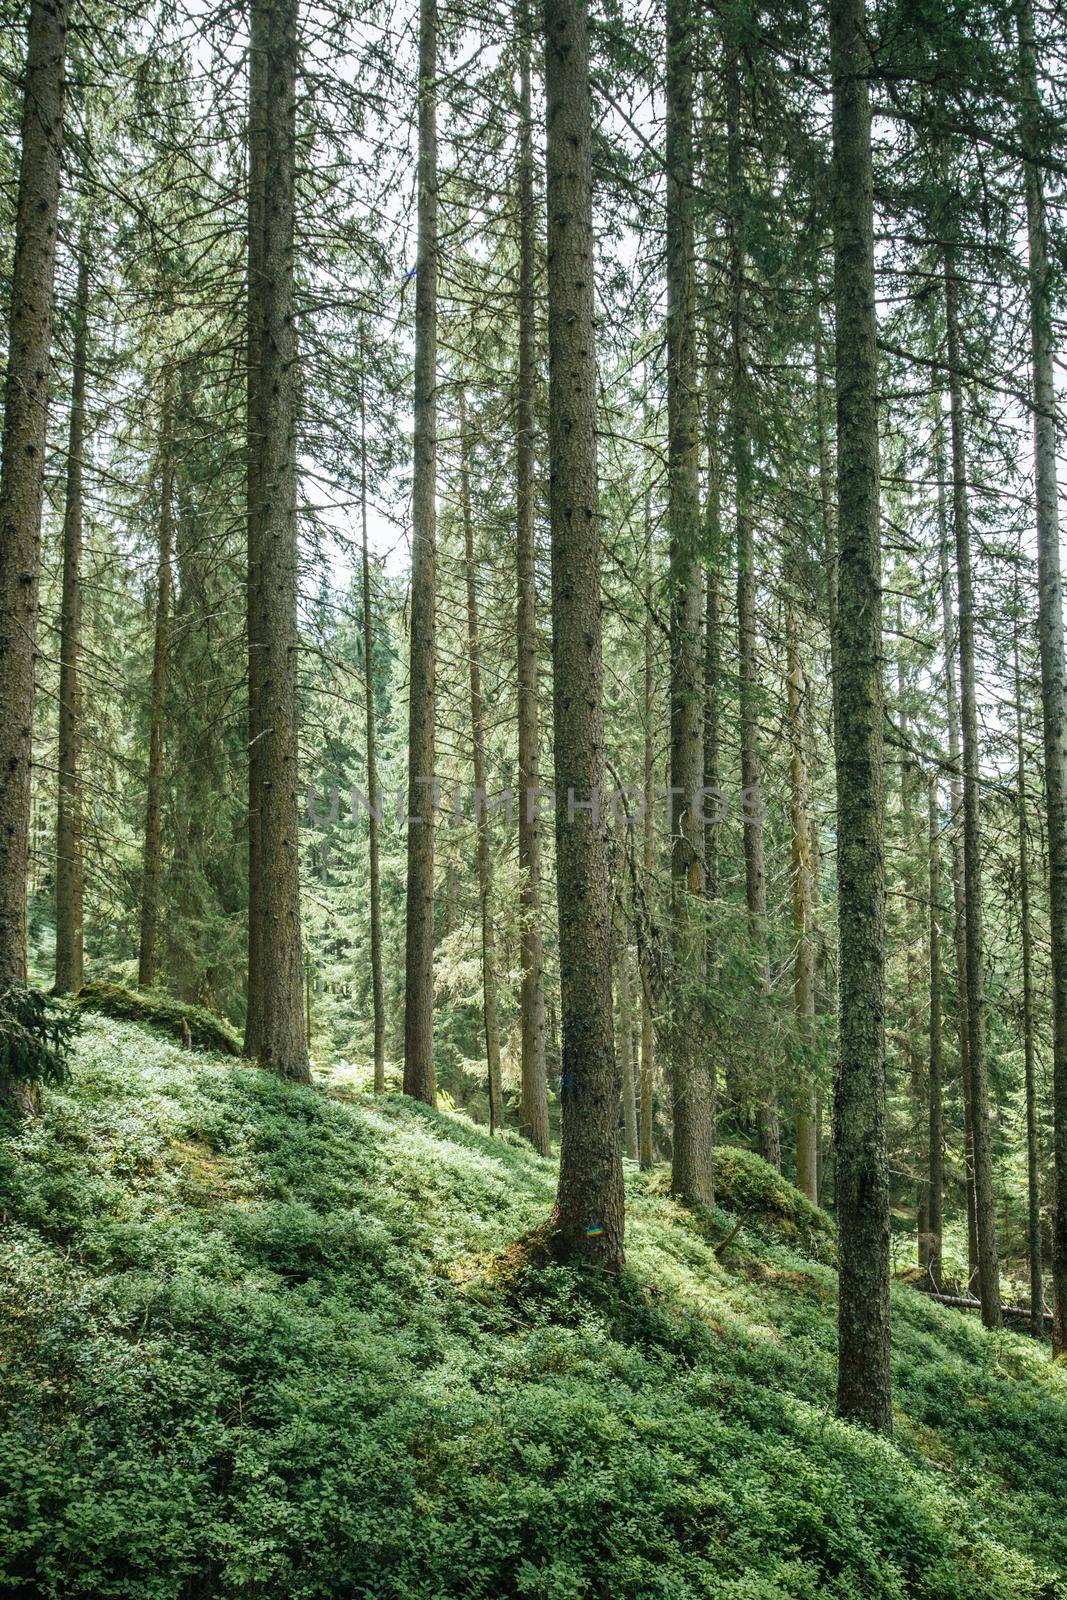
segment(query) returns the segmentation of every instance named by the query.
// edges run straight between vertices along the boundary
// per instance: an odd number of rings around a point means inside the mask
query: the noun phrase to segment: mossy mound
[[[739,1147],[720,1145],[715,1151],[715,1179],[717,1204],[739,1216],[746,1215],[766,1234],[789,1244],[810,1258],[827,1261],[836,1260],[836,1231],[831,1218],[769,1164],[753,1152]]]
[[[832,1264],[836,1262],[836,1231],[832,1218],[757,1154],[742,1147],[720,1144],[715,1149],[715,1196],[717,1208],[743,1224],[738,1234],[755,1233],[772,1243],[785,1243],[809,1259]],[[649,1193],[667,1195],[670,1191],[670,1172],[666,1168],[657,1170],[644,1180]]]
[[[142,1023],[159,1028],[180,1042],[184,1042],[184,1026],[188,1028],[191,1048],[237,1057],[242,1055],[241,1043],[230,1024],[208,1010],[153,991],[134,991],[112,983],[95,981],[85,984],[75,999],[76,1006],[120,1020]]]

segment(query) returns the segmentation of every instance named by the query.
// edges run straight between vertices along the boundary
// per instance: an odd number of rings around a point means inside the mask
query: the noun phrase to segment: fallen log
[[[922,1293],[935,1302],[959,1309],[981,1311],[981,1301],[968,1296],[942,1294],[915,1284]],[[1027,1306],[1003,1305],[1001,1309],[1002,1317],[1006,1320],[1022,1321],[1029,1325],[1032,1323],[1031,1309]],[[1051,1332],[1053,1325],[1053,1313],[1047,1309],[1042,1312],[1044,1326]]]

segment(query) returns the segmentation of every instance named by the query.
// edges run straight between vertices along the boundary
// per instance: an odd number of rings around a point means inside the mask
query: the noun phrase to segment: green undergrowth
[[[240,1039],[227,1021],[206,1009],[151,990],[131,990],[120,985],[101,981],[94,981],[84,985],[73,1002],[78,1008],[93,1011],[118,1020],[144,1023],[161,1029],[180,1042],[184,1039],[183,1025],[188,1027],[191,1048],[237,1057],[242,1053]]]
[[[558,1266],[519,1246],[547,1217],[555,1183],[552,1163],[396,1095],[373,1101],[328,1078],[309,1090],[179,1049],[148,1029],[87,1014],[68,1085],[45,1093],[43,1116],[0,1149],[4,1271],[0,1311],[0,1594],[160,1600],[211,1597],[606,1600],[1053,1597],[1067,1595],[1067,1378],[1037,1345],[894,1288],[895,1436],[879,1440],[833,1416],[836,1274],[755,1220],[717,1257],[731,1214],[697,1223],[647,1176],[629,1175],[628,1270],[618,1284]],[[765,1183],[751,1158],[741,1158],[736,1185]]]

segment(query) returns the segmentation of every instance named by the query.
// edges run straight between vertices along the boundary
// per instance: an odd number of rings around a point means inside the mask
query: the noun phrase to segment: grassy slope
[[[546,1217],[554,1185],[551,1163],[393,1096],[375,1104],[336,1081],[325,1090],[291,1088],[250,1069],[186,1053],[135,1025],[87,1018],[70,1091],[49,1093],[46,1114],[4,1154],[0,1371],[5,1431],[0,1442],[0,1593],[105,1597],[511,1596],[766,1600],[773,1596],[1054,1596],[1067,1594],[1067,1376],[1021,1336],[988,1337],[975,1322],[895,1290],[896,1437],[885,1443],[833,1417],[834,1271],[745,1233],[721,1264],[683,1213],[636,1175],[630,1189],[630,1278],[621,1292],[593,1300],[560,1268],[520,1280],[506,1296],[484,1257]]]

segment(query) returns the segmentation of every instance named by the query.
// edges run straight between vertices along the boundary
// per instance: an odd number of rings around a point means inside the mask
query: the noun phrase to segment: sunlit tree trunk
[[[553,693],[557,884],[562,1030],[560,1173],[553,1222],[556,1249],[563,1258],[582,1258],[615,1273],[624,1261],[624,1193],[617,1131],[620,1083],[613,1042],[607,858],[601,819],[580,806],[594,806],[603,792],[602,654],[594,287],[594,242],[592,220],[592,121],[587,0],[545,0],[546,39],[550,514],[552,559]]]

